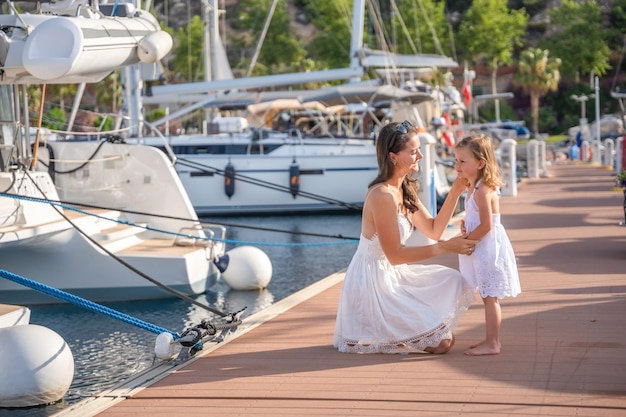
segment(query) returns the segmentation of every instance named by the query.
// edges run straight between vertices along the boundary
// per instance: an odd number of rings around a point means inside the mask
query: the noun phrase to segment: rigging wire
[[[55,211],[62,217],[76,230],[89,241],[113,259],[138,275],[152,283],[167,292],[189,303],[197,306],[212,313],[226,318],[229,314],[199,302],[178,291],[167,286],[139,270],[127,262],[117,256],[99,243],[80,228],[54,204],[51,204]],[[28,176],[32,183],[43,196],[45,196],[44,192],[30,175],[28,171],[24,170],[24,173]],[[40,199],[51,203],[51,201],[44,197]]]
[[[28,197],[28,200],[44,203],[48,203],[52,205],[59,205],[80,207],[110,211],[118,211],[122,213],[146,216],[150,216],[165,219],[189,221],[195,221],[202,225],[208,225],[214,223],[206,222],[201,220],[176,216],[157,214],[131,210],[84,203],[80,203],[61,200],[53,200],[42,198],[32,197]],[[263,227],[224,222],[220,220],[221,225],[232,228],[238,228],[288,234],[302,236],[319,237],[346,240],[359,240],[359,238],[340,235],[335,235],[307,232],[296,232],[289,230]],[[12,198],[23,198],[23,196],[4,192],[0,192],[0,197],[4,196]]]
[[[377,36],[378,46],[381,50],[388,52],[390,51],[389,44],[387,40],[388,36],[386,33],[379,4],[373,4],[372,2],[368,2],[368,8],[372,17],[372,21],[374,32]],[[392,64],[392,66],[396,66]]]
[[[400,11],[395,0],[391,0],[390,4],[391,4],[392,8],[399,20],[403,33],[408,41],[414,54],[417,55],[418,53],[417,49],[411,37]]]
[[[432,23],[427,14],[427,12],[421,0],[417,0],[421,10],[423,14],[427,24],[431,32],[435,46],[436,49],[440,55],[445,55],[433,24]]]
[[[417,42],[418,46],[418,50],[420,54],[423,52],[423,46],[422,46],[420,30],[420,25],[418,15],[415,11],[417,7],[416,0],[413,0],[413,9],[411,15],[412,16],[414,21],[415,35]]]
[[[246,73],[245,76],[246,78],[250,76],[253,70],[256,65],[258,59],[263,45],[273,16],[278,2],[280,0],[272,0],[272,2],[269,9],[261,32],[255,49]]]

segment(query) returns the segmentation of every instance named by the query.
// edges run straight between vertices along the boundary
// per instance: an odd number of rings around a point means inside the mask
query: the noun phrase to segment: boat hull
[[[222,169],[230,162],[239,178],[234,179],[234,191],[230,197],[226,191],[224,175],[183,167],[179,164],[176,169],[196,211],[199,215],[232,214],[255,214],[264,213],[357,211],[362,207],[368,183],[374,178],[377,172],[375,156],[371,155],[339,156],[310,156],[298,157],[294,164],[294,158],[287,156],[241,156],[237,155],[225,156],[214,155],[200,156],[179,156],[207,167]],[[299,189],[294,195],[289,188],[291,183],[290,169],[295,164],[299,170]]]
[[[44,201],[16,198],[20,214],[13,224],[0,228],[0,264],[3,270],[38,283],[97,302],[165,298],[175,296],[153,282],[187,295],[201,294],[220,279],[220,272],[212,260],[224,253],[224,243],[205,245],[176,244],[174,233],[194,233],[203,244],[204,229],[197,229],[197,217],[172,165],[160,151],[150,146],[78,142],[49,143],[48,153],[41,151],[39,158],[55,160],[54,182],[48,172],[41,171],[20,177],[18,182],[21,192],[33,190],[32,196],[41,198],[34,184],[55,184],[47,189],[46,199],[67,202],[58,207],[60,214]],[[36,291],[6,279],[0,279],[0,302],[27,304],[54,303],[60,301],[49,294],[54,291]],[[95,154],[88,166],[75,174],[61,174]],[[71,209],[76,203],[100,207],[92,210],[83,209],[78,212]]]
[[[361,210],[369,183],[374,179],[378,171],[374,141],[370,139],[347,138],[302,138],[272,133],[266,138],[259,138],[267,132],[240,132],[228,135],[170,136],[167,140],[167,147],[157,138],[144,138],[144,143],[172,152],[176,159],[176,170],[196,212],[200,215],[234,215],[321,212],[352,212]]]

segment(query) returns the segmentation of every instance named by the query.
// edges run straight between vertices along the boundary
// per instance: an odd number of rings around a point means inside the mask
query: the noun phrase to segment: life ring
[[[289,181],[289,188],[291,193],[294,198],[298,195],[300,186],[300,172],[298,164],[292,164],[289,169],[290,180]]]
[[[235,189],[235,169],[233,165],[229,162],[225,168],[224,177],[224,187],[226,195],[230,198],[234,195]]]

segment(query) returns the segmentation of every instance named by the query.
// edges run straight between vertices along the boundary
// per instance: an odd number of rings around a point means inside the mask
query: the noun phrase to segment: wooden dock
[[[523,181],[516,197],[502,197],[503,221],[517,254],[523,293],[515,299],[503,299],[502,354],[494,356],[470,357],[463,355],[465,347],[484,338],[483,308],[479,298],[462,319],[456,331],[457,345],[447,355],[354,355],[338,353],[332,346],[335,315],[343,276],[340,272],[248,318],[235,335],[219,346],[207,346],[197,358],[178,368],[165,365],[56,414],[60,416],[243,416],[441,416],[464,415],[489,416],[626,416],[626,228],[617,224],[624,220],[623,193],[614,191],[611,172],[590,164],[565,164],[549,167],[550,177]],[[456,256],[444,256],[431,261],[456,267]]]

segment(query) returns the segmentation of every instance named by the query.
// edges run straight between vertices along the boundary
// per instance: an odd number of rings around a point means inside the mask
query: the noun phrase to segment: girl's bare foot
[[[486,343],[486,340],[482,340],[481,342],[475,343],[470,345],[469,348],[472,349],[482,345]]]
[[[482,343],[475,347],[469,349],[465,351],[465,355],[471,356],[494,355],[499,354],[501,349],[499,344],[494,346],[490,346],[485,343]]]

